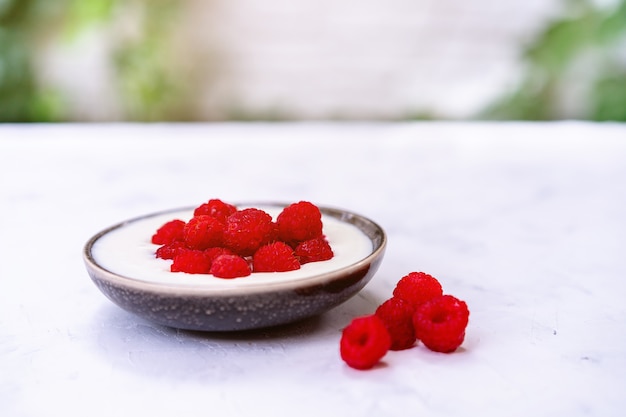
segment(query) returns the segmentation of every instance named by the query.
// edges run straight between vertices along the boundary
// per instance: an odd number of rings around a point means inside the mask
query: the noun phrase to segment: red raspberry
[[[183,231],[185,226],[185,222],[181,220],[175,219],[177,220],[172,220],[162,225],[151,238],[151,242],[154,244],[162,245],[171,243],[177,240],[183,240]]]
[[[248,256],[253,255],[256,250],[263,245],[270,242],[273,236],[274,227],[271,216],[265,212],[261,210],[253,208],[248,208],[236,212],[228,217],[224,234],[224,240],[225,246],[241,256]]]
[[[274,242],[260,247],[255,253],[253,257],[253,268],[254,272],[282,272],[300,269],[300,264],[298,260],[295,256],[292,248],[284,242]]]
[[[379,362],[389,349],[391,344],[391,340],[388,332],[382,320],[374,315],[355,318],[343,331],[340,343],[340,353],[341,357],[350,367],[361,370],[369,369]]]
[[[211,267],[211,260],[205,255],[203,251],[187,249],[181,251],[176,255],[174,257],[170,268],[171,272],[184,272],[192,274],[208,274]]]
[[[184,241],[189,248],[203,250],[208,248],[221,246],[223,242],[224,224],[215,218],[207,215],[200,215],[192,218],[186,225],[184,229]]]
[[[296,247],[295,252],[296,257],[299,259],[301,264],[312,262],[329,260],[333,258],[334,254],[327,240],[321,237],[302,242]]]
[[[212,263],[218,256],[225,255],[236,255],[235,253],[228,249],[223,247],[213,247],[205,250],[204,253]]]
[[[213,261],[209,272],[215,277],[228,279],[248,276],[252,273],[250,267],[247,261],[242,257],[235,255],[226,255],[217,256]]]
[[[174,259],[175,256],[182,251],[189,250],[186,246],[184,242],[180,241],[174,241],[174,242],[167,244],[160,247],[156,250],[156,257],[163,259]]]
[[[412,272],[399,280],[393,292],[394,296],[402,299],[410,304],[415,308],[434,297],[441,296],[443,292],[441,285],[438,280],[428,274],[421,272]]]
[[[203,215],[208,215],[212,217],[216,218],[224,223],[229,216],[237,211],[237,208],[233,205],[226,203],[221,200],[217,199],[212,199],[207,202],[197,207],[194,211],[194,216]]]
[[[277,218],[278,231],[280,240],[287,242],[300,242],[322,236],[322,226],[321,213],[318,207],[311,203],[304,201],[292,204],[284,208]]]
[[[424,345],[431,350],[438,352],[449,353],[454,351],[462,344],[465,335],[465,331],[469,318],[469,311],[466,303],[450,295],[444,295],[432,299],[426,302],[417,308],[413,316],[413,322],[417,338],[421,340]]]
[[[392,297],[381,304],[377,309],[375,313],[384,323],[388,331],[391,338],[391,350],[400,350],[407,349],[413,346],[416,340],[412,319],[413,315],[413,307],[403,300],[396,297]]]

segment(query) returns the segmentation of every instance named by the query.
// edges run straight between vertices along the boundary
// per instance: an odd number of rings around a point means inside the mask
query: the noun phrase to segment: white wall
[[[422,113],[445,118],[469,117],[507,89],[514,87],[521,69],[519,57],[522,48],[550,18],[559,12],[560,0],[188,0],[183,2],[185,22],[180,28],[181,43],[185,45],[183,58],[202,69],[204,75],[194,81],[203,117],[210,119],[229,118],[234,110],[253,116],[262,116],[273,112],[292,117],[308,119],[331,118],[381,118],[396,119]],[[42,61],[46,83],[60,86],[67,92],[75,112],[89,119],[102,120],[119,118],[118,99],[111,89],[111,73],[103,62],[110,45],[97,27],[80,42],[47,50]],[[102,97],[100,105],[89,106],[88,92]]]

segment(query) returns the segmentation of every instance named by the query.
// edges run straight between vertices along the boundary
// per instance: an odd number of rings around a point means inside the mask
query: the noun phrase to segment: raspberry
[[[300,264],[294,253],[293,249],[288,245],[283,242],[274,242],[260,247],[255,253],[253,257],[253,270],[256,272],[282,272],[300,269]]]
[[[334,254],[327,240],[321,237],[299,243],[295,250],[295,254],[301,264],[312,262],[323,261],[328,260],[333,258]]]
[[[207,202],[197,207],[194,211],[194,216],[203,215],[208,215],[217,219],[224,223],[229,216],[237,211],[237,208],[233,205],[226,203],[221,200],[217,199],[212,199]]]
[[[382,320],[374,315],[355,318],[343,331],[340,343],[340,353],[341,357],[350,367],[361,370],[369,369],[379,362],[389,349],[391,344],[391,340],[388,332]]]
[[[175,241],[168,244],[163,245],[156,250],[156,257],[163,259],[174,259],[175,256],[182,251],[189,250],[186,246],[184,242],[180,241]]]
[[[427,301],[435,297],[442,295],[442,288],[438,280],[428,274],[421,272],[412,272],[399,280],[393,292],[394,296],[402,299],[410,304],[415,308]]]
[[[177,220],[172,220],[162,225],[151,238],[151,242],[154,244],[162,245],[171,243],[177,240],[183,240],[183,231],[185,226],[185,222],[181,220],[175,219]]]
[[[208,274],[211,267],[211,260],[205,255],[203,251],[187,249],[181,251],[176,255],[174,257],[170,268],[171,272],[183,272],[193,274]]]
[[[203,250],[212,247],[221,246],[223,242],[224,224],[215,218],[207,215],[201,215],[193,217],[184,228],[184,241],[189,248]]]
[[[235,206],[218,199],[212,199],[194,209],[194,216],[186,223],[181,220],[173,220],[163,225],[152,237],[152,242],[161,246],[156,251],[156,258],[173,260],[171,267],[172,272],[210,273],[214,260],[223,255],[235,256],[243,258],[236,261],[232,259],[227,263],[223,259],[215,267],[215,275],[227,278],[249,275],[253,266],[260,272],[279,272],[299,269],[302,263],[306,263],[330,259],[335,255],[322,233],[321,213],[318,207],[309,202],[301,201],[284,208],[275,222],[269,214],[259,209],[249,208],[239,210]],[[258,249],[267,245],[262,251]],[[242,261],[247,263],[244,268]]]
[[[392,297],[381,304],[376,310],[375,315],[381,319],[385,325],[391,338],[391,350],[400,350],[407,349],[413,346],[416,340],[412,319],[413,315],[413,309],[411,305],[401,299],[396,297]]]
[[[278,231],[280,240],[287,242],[300,242],[322,236],[322,226],[321,213],[318,207],[311,203],[304,201],[292,204],[284,208],[277,218]]]
[[[226,254],[218,256],[214,259],[210,268],[210,273],[216,277],[229,279],[232,278],[244,277],[251,274],[251,270],[247,261],[243,258],[239,256]]]
[[[270,242],[273,236],[274,227],[271,216],[265,212],[261,210],[253,208],[249,208],[235,212],[228,217],[224,234],[224,240],[225,246],[241,256],[248,256],[253,255],[256,250],[263,245]]]
[[[205,250],[204,252],[208,259],[212,262],[219,256],[224,255],[235,255],[235,253],[228,249],[223,247],[213,247]]]
[[[449,353],[454,351],[462,344],[465,335],[465,331],[469,318],[469,311],[466,303],[450,295],[444,295],[432,299],[426,302],[417,308],[413,316],[413,322],[417,338],[421,340],[424,345],[431,350],[438,352]]]

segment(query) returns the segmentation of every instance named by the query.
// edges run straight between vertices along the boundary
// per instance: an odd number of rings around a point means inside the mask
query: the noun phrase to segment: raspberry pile
[[[168,221],[155,232],[151,239],[152,244],[160,245],[156,252],[156,258],[172,260],[170,271],[194,274],[211,274],[216,277],[228,279],[249,276],[253,272],[282,272],[300,269],[301,265],[306,263],[328,260],[334,256],[331,246],[324,235],[321,212],[317,206],[307,201],[302,201],[289,205],[283,209],[274,221],[271,215],[260,209],[254,208],[239,209],[235,206],[218,199],[212,199],[194,209],[193,217],[186,222],[179,219]]]
[[[343,330],[340,345],[340,356],[350,367],[361,370],[373,368],[389,350],[403,350],[412,348],[419,339],[427,348],[435,352],[450,353],[455,351],[463,342],[469,319],[469,311],[466,303],[450,295],[444,295],[442,287],[438,280],[432,276],[423,272],[411,272],[399,280],[393,292],[393,296],[381,304],[373,314],[356,318]]]

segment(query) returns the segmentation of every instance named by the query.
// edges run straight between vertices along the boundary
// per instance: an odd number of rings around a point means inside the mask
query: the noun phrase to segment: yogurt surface
[[[93,257],[100,266],[112,272],[130,278],[150,282],[169,284],[214,287],[236,287],[302,279],[350,266],[372,253],[373,248],[371,240],[355,226],[332,217],[322,215],[323,231],[334,253],[332,260],[303,264],[299,270],[284,272],[260,273],[253,272],[250,276],[232,279],[221,279],[208,274],[190,274],[179,272],[170,272],[171,260],[156,259],[155,252],[159,246],[151,243],[151,238],[158,228],[168,221],[175,219],[187,221],[193,216],[193,210],[172,212],[131,222],[100,237],[94,244],[92,250]],[[275,219],[282,209],[257,207],[265,211]]]

